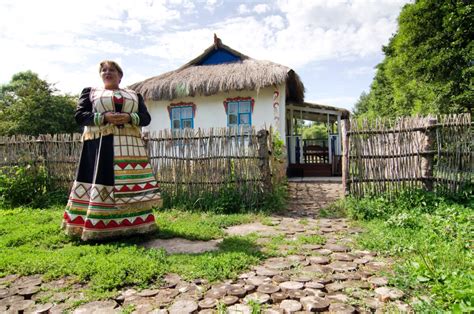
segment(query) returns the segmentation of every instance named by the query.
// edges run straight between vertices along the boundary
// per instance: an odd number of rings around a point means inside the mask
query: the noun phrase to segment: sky
[[[50,83],[54,83],[60,93],[79,94],[83,87],[101,85],[98,69],[99,62],[106,59],[117,61],[124,71],[121,87],[176,69],[199,55],[212,44],[214,32],[228,46],[255,59],[267,60],[287,66],[298,73],[306,89],[305,100],[351,110],[362,92],[369,90],[375,71],[375,67],[383,58],[382,48],[397,30],[397,18],[401,9],[409,0],[252,0],[245,1],[227,0],[89,0],[0,0],[0,84],[7,84],[15,73],[31,70]]]

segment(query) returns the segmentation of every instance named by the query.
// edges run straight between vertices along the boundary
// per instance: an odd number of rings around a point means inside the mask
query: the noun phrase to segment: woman
[[[77,123],[84,127],[83,139],[83,147],[76,179],[73,185],[65,212],[62,226],[68,235],[79,236],[83,240],[101,239],[138,233],[147,233],[155,230],[156,226],[152,207],[160,205],[161,201],[157,182],[147,156],[140,132],[141,127],[149,124],[151,119],[141,95],[132,90],[118,88],[124,72],[116,62],[106,60],[100,63],[99,71],[104,84],[104,88],[85,88],[81,93],[75,116]]]

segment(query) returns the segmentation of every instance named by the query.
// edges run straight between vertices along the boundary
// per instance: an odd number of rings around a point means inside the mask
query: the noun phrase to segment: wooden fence
[[[181,130],[177,131],[165,130],[152,134],[147,141],[147,145],[152,165],[157,173],[157,180],[161,185],[163,193],[171,197],[176,197],[183,194],[192,199],[198,199],[204,195],[215,195],[225,188],[237,189],[243,201],[247,205],[251,206],[259,202],[263,193],[268,193],[272,189],[271,159],[269,153],[271,149],[271,130],[247,131],[226,128],[212,129]],[[50,177],[64,187],[69,187],[74,179],[82,145],[80,141],[81,134],[59,134],[53,135],[0,137],[0,166],[9,166],[31,164],[40,164],[45,166]]]
[[[189,129],[177,132],[169,130],[164,130],[151,136],[148,146],[153,166],[157,174],[157,178],[163,189],[172,197],[178,197],[182,193],[191,199],[198,199],[203,195],[218,195],[225,188],[237,189],[243,203],[253,205],[259,202],[263,193],[269,192],[272,187],[270,165],[271,133],[265,130],[245,132],[232,128],[224,128],[200,130]]]
[[[474,183],[474,139],[470,114],[453,115],[420,117],[405,117],[394,120],[384,119],[369,120],[365,119],[357,119],[345,120],[343,126],[343,183],[346,194],[357,196],[371,195],[387,192],[395,195],[402,190],[408,188],[423,188],[427,190],[448,191],[456,192],[465,185]]]
[[[44,165],[50,177],[60,186],[69,187],[73,180],[75,175],[82,146],[81,140],[81,134],[57,134],[53,135],[40,135],[36,137],[22,135],[7,137],[0,137],[0,167],[31,164],[36,165]]]

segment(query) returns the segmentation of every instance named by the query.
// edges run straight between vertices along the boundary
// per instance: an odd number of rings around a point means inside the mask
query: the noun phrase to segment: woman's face
[[[109,64],[104,64],[102,68],[101,69],[100,74],[104,84],[105,88],[110,89],[115,89],[119,87],[119,84],[121,80],[121,76],[120,74],[115,67]]]

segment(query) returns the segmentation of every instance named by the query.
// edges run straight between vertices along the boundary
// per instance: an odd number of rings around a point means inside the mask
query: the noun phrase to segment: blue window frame
[[[240,100],[236,101],[227,101],[227,123],[228,127],[250,127],[252,124],[251,118],[252,108],[252,100]]]
[[[172,107],[171,110],[171,128],[174,129],[178,129],[193,128],[194,126],[194,118],[193,107],[191,106],[180,106],[178,107]]]

